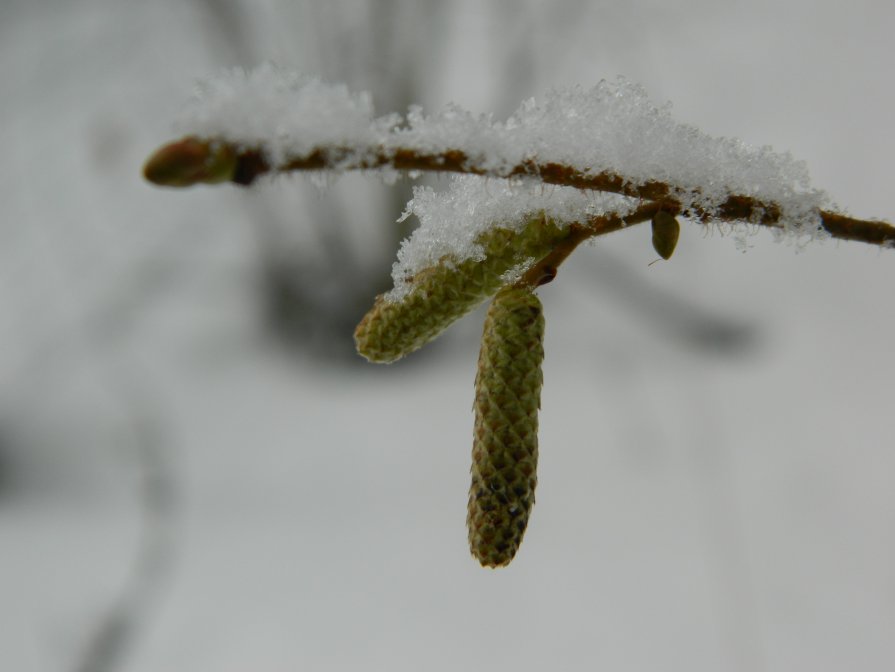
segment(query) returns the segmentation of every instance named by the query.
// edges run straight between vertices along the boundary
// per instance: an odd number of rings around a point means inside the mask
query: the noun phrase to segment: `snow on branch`
[[[811,187],[805,165],[789,156],[724,138],[714,138],[672,119],[669,105],[654,106],[641,88],[622,80],[601,83],[592,89],[552,90],[541,102],[527,101],[504,123],[451,106],[430,116],[413,106],[406,115],[375,116],[370,96],[266,66],[250,73],[235,70],[204,85],[179,126],[184,138],[160,148],[147,162],[143,173],[153,183],[169,186],[227,182],[248,185],[267,172],[365,170],[456,173],[445,191],[418,186],[402,217],[416,216],[422,224],[402,245],[393,269],[394,289],[378,296],[353,333],[358,353],[369,361],[388,365],[426,345],[461,317],[491,297],[477,366],[473,463],[467,522],[471,551],[484,567],[508,565],[521,543],[534,499],[538,450],[538,413],[542,373],[544,317],[535,289],[556,277],[557,269],[582,241],[651,220],[654,250],[664,259],[670,258],[679,235],[678,214],[703,222],[736,221],[768,226],[801,241],[832,236],[895,248],[895,227],[882,221],[862,221],[826,210],[828,196]]]
[[[452,105],[430,116],[413,106],[404,118],[396,113],[376,118],[369,94],[350,93],[344,85],[328,84],[266,65],[252,72],[232,70],[201,86],[177,127],[187,137],[163,147],[148,160],[143,174],[156,185],[177,186],[228,181],[248,186],[264,173],[316,170],[343,171],[373,169],[446,172],[525,180],[574,188],[550,198],[577,203],[572,191],[605,192],[660,204],[663,210],[703,221],[741,221],[769,226],[805,240],[830,236],[890,247],[895,246],[895,227],[885,222],[860,220],[824,209],[830,201],[824,192],[811,188],[806,166],[790,156],[728,138],[714,138],[672,119],[670,105],[655,106],[641,87],[621,79],[586,89],[551,90],[540,103],[529,99],[504,122],[472,114]],[[608,213],[605,203],[584,213],[593,217]],[[528,199],[533,213],[546,207]],[[444,198],[456,203],[456,188]]]

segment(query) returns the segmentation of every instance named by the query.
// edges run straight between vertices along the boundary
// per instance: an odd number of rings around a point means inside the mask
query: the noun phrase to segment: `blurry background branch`
[[[117,397],[126,406],[138,474],[137,494],[139,505],[138,537],[130,574],[119,595],[98,620],[81,656],[74,668],[74,672],[110,672],[124,667],[129,653],[162,595],[172,570],[177,548],[177,531],[181,496],[170,437],[166,436],[166,420],[143,386],[129,372],[110,372]]]

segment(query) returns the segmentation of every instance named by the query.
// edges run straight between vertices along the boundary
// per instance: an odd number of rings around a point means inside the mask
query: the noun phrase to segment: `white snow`
[[[541,102],[526,100],[506,122],[494,122],[486,115],[476,118],[454,106],[426,118],[419,109],[412,109],[408,118],[409,128],[397,130],[393,136],[396,146],[413,148],[426,153],[461,149],[469,158],[469,164],[495,175],[504,175],[525,161],[533,160],[542,165],[554,163],[572,167],[586,174],[613,173],[638,186],[654,180],[669,184],[687,209],[695,207],[710,213],[731,195],[744,195],[782,207],[784,231],[801,236],[823,237],[817,229],[819,209],[827,203],[827,195],[811,187],[807,165],[788,154],[775,153],[770,146],[754,147],[736,139],[712,137],[687,124],[678,123],[671,116],[671,104],[655,105],[641,86],[619,78],[612,82],[604,80],[590,90],[579,87],[551,90]]]
[[[526,100],[506,122],[497,122],[487,115],[475,115],[453,104],[427,116],[419,106],[411,106],[404,121],[397,113],[376,118],[370,93],[352,93],[343,85],[326,83],[267,64],[251,72],[230,70],[202,84],[179,125],[181,131],[205,137],[219,137],[243,146],[260,146],[275,165],[318,149],[338,151],[336,169],[352,166],[372,155],[410,149],[426,155],[462,150],[470,167],[493,176],[505,176],[525,161],[562,164],[589,175],[610,172],[637,186],[654,180],[668,184],[687,212],[696,209],[710,214],[731,195],[747,196],[780,206],[785,237],[806,240],[825,237],[817,211],[829,201],[822,191],[812,189],[806,164],[767,146],[753,147],[737,139],[712,137],[671,117],[671,104],[655,105],[642,87],[621,78],[602,82],[589,89],[578,87],[550,90],[542,101]],[[565,188],[546,191],[538,185],[502,184],[485,187],[479,179],[457,181],[442,197],[430,190],[418,191],[408,211],[421,217],[425,229],[403,248],[395,274],[416,269],[447,254],[459,261],[481,253],[473,240],[490,225],[522,226],[521,218],[543,209],[558,220],[566,223],[628,205],[626,201],[600,199]]]
[[[477,239],[492,227],[520,231],[532,217],[548,217],[560,224],[583,223],[592,217],[610,213],[626,214],[637,206],[637,200],[609,193],[584,191],[574,188],[548,185],[529,179],[517,180],[461,175],[452,178],[449,189],[440,192],[426,186],[414,188],[414,196],[399,221],[415,215],[422,224],[402,244],[392,271],[395,287],[387,296],[389,300],[399,300],[411,290],[406,279],[447,257],[455,262],[483,258],[483,250]]]
[[[242,146],[261,146],[275,166],[292,156],[304,155],[316,148],[375,147],[386,139],[386,131],[400,119],[397,114],[374,120],[372,98],[368,92],[352,93],[345,85],[325,83],[318,79],[267,63],[251,71],[236,68],[227,70],[198,84],[193,97],[183,111],[176,125],[177,131],[202,137],[224,139]]]

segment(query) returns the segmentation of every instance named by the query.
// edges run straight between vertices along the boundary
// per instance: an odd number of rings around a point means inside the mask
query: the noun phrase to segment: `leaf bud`
[[[668,212],[663,211],[659,211],[652,217],[652,245],[661,258],[667,260],[672,256],[678,241],[680,231],[680,227],[676,218]]]

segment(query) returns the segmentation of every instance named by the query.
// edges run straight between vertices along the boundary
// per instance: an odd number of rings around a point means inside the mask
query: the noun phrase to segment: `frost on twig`
[[[503,566],[511,561],[521,541],[534,500],[544,317],[534,289],[555,277],[557,268],[582,241],[651,219],[654,249],[665,260],[673,254],[679,233],[678,214],[701,222],[736,221],[767,226],[799,242],[832,236],[887,246],[895,244],[895,228],[885,222],[859,220],[825,210],[827,195],[811,187],[805,165],[789,156],[724,138],[714,138],[672,119],[669,105],[655,106],[640,87],[619,79],[588,89],[553,90],[541,101],[528,100],[505,122],[471,114],[453,105],[429,116],[416,106],[405,115],[375,116],[370,96],[266,66],[251,73],[232,71],[204,85],[179,125],[184,138],[159,149],[143,168],[148,180],[168,187],[228,181],[247,186],[265,173],[310,170],[432,171],[458,173],[445,191],[417,188],[402,217],[417,216],[421,226],[403,243],[393,269],[394,289],[378,297],[354,333],[358,352],[372,362],[391,363],[427,344],[457,319],[490,297],[495,297],[485,322],[476,388],[476,421],[468,520],[470,549],[484,566]]]
[[[588,192],[568,187],[545,186],[533,181],[484,180],[476,177],[462,175],[454,178],[446,191],[436,191],[429,187],[417,187],[401,219],[415,215],[421,224],[409,238],[402,243],[392,274],[395,288],[386,296],[391,302],[403,298],[413,287],[407,280],[446,258],[459,261],[486,259],[480,238],[490,230],[501,229],[518,232],[526,228],[530,219],[545,219],[565,225],[582,222],[611,213],[624,217],[636,208],[637,200],[609,193]]]
[[[831,236],[885,246],[895,245],[895,228],[886,222],[859,220],[826,210],[828,196],[810,186],[806,165],[767,147],[753,147],[732,138],[714,138],[672,119],[670,105],[655,106],[641,87],[621,79],[586,89],[576,88],[550,91],[542,101],[527,100],[507,121],[497,121],[450,106],[429,116],[416,106],[405,115],[375,116],[370,96],[267,65],[251,72],[231,70],[201,85],[177,126],[186,138],[162,148],[148,160],[143,172],[150,181],[170,187],[224,181],[246,184],[271,171],[395,169],[405,171],[455,172],[497,177],[525,177],[541,182],[661,202],[665,211],[704,221],[744,221],[773,227],[802,240]]]

